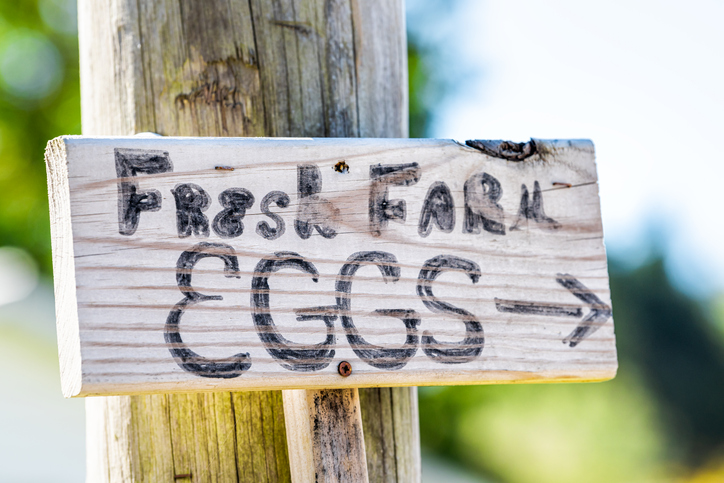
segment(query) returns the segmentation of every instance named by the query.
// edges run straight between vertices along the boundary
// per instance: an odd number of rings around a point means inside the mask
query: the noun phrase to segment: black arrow
[[[590,307],[590,311],[577,327],[563,340],[564,344],[574,347],[594,332],[610,318],[612,314],[611,307],[603,302],[589,289],[574,277],[568,274],[558,274],[556,281],[572,293],[576,297]],[[562,306],[543,302],[531,302],[507,300],[495,298],[496,307],[498,311],[503,312],[549,316],[582,317],[583,312],[581,307]]]

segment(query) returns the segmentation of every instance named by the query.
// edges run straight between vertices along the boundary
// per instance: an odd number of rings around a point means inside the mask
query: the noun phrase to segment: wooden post
[[[290,458],[290,464],[294,481],[327,481],[342,482],[346,481],[369,482],[366,461],[360,406],[359,393],[357,389],[338,390],[284,390],[283,394]],[[340,418],[340,412],[346,417]]]
[[[403,0],[204,0],[79,0],[83,132],[88,135],[126,135],[150,131],[169,136],[258,136],[407,137],[407,79]],[[88,482],[261,481],[305,481],[315,473],[319,481],[365,481],[367,472],[370,482],[420,481],[420,464],[416,388],[383,388],[358,390],[289,392],[282,403],[281,392],[188,394],[91,398],[87,400]],[[298,457],[301,446],[291,444],[294,465],[290,470],[284,416],[295,435],[302,435],[311,418],[327,427],[357,427],[361,417],[363,430],[347,432],[352,450],[339,465],[340,454],[323,431],[306,432],[307,440],[294,443],[312,445],[311,461]]]

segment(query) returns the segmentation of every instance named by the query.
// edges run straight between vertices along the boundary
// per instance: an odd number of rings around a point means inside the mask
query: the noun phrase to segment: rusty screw
[[[341,376],[346,377],[350,376],[352,372],[352,367],[350,363],[346,361],[343,361],[339,363],[338,368],[338,372]]]

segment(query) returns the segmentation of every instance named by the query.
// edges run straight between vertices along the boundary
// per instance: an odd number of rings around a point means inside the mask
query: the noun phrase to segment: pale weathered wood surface
[[[357,455],[365,455],[365,446],[358,388],[338,390],[291,390],[283,391],[289,449],[290,464],[294,472],[294,481],[329,483],[358,482],[365,483],[369,481],[365,458]],[[352,415],[347,418],[337,418],[341,408],[342,413]],[[414,481],[402,478],[392,481]],[[304,413],[308,417],[299,417]]]
[[[146,131],[169,135],[224,136],[330,136],[407,137],[407,79],[403,0],[271,0],[267,1],[207,0],[196,2],[170,0],[78,0],[81,60],[82,110],[84,134],[127,135]],[[110,405],[100,398],[88,399],[88,481],[107,481],[108,467],[123,459],[138,464],[140,447],[150,444],[143,432],[133,438],[102,440],[111,419],[121,419],[130,424],[148,420],[154,446],[143,458],[153,463],[155,473],[138,477],[135,481],[173,481],[171,453],[162,448],[174,446],[176,436],[152,422],[167,419],[172,408],[184,404],[180,395],[158,395],[113,398],[134,404]],[[255,470],[238,471],[239,481],[289,481],[285,443],[264,436],[260,411],[243,420],[237,419],[235,429],[252,443],[242,450],[253,456]],[[413,475],[407,481],[419,481],[419,442],[417,434],[416,394],[413,389],[412,398],[404,402],[411,406],[389,416],[388,424],[407,427],[409,440],[379,441],[377,445],[384,452],[405,447],[418,456],[417,460],[405,460],[390,452],[400,473]],[[218,454],[241,453],[230,433],[226,434]],[[208,423],[227,428],[223,411],[204,411]],[[264,396],[276,415],[282,412],[280,394]],[[377,475],[370,469],[370,481],[389,481],[384,474]],[[60,343],[79,350],[78,337]],[[409,394],[406,387],[390,391]],[[64,364],[69,373],[81,370]],[[362,389],[360,393],[375,393],[376,389]],[[58,291],[73,290],[75,283]],[[58,233],[71,227],[59,226]],[[130,477],[114,481],[133,481]]]
[[[62,390],[64,394],[77,392],[80,388],[72,386],[81,380],[79,328],[75,322],[77,318],[75,270],[70,208],[67,169],[65,161],[66,156],[64,143],[57,139],[50,142],[47,155],[59,158],[46,161],[49,192],[49,206],[53,213],[51,220],[53,262],[54,276],[63,281],[55,285],[56,316],[61,373]]]
[[[57,198],[70,200],[81,360],[81,381],[66,382],[65,387],[81,387],[78,395],[198,391],[227,389],[326,388],[607,379],[616,372],[616,355],[593,148],[587,141],[537,141],[539,153],[523,161],[507,161],[447,140],[319,139],[97,138],[64,137],[66,160],[61,153],[48,159],[69,169],[69,194]],[[135,232],[121,235],[119,183],[136,182],[138,195],[157,190],[157,210],[140,212]],[[118,156],[150,156],[165,156],[168,172],[118,179]],[[238,211],[233,234],[221,225],[230,216],[222,192],[245,189],[243,216]],[[289,203],[271,206],[276,222],[258,206],[269,192],[283,192]],[[196,199],[198,225],[187,225],[191,212],[181,212],[180,191]],[[384,185],[374,179],[373,171],[395,168],[397,178]],[[340,377],[336,365],[345,359],[354,366],[351,377]],[[449,207],[430,191],[442,185],[448,191]],[[277,236],[264,235],[263,225],[277,225]],[[436,204],[439,211],[425,218],[424,206]],[[491,225],[475,224],[471,214],[488,218]],[[350,170],[339,173],[333,167],[343,159]],[[375,198],[382,189],[389,201]],[[314,184],[315,194],[302,191]],[[383,220],[393,212],[399,219]]]

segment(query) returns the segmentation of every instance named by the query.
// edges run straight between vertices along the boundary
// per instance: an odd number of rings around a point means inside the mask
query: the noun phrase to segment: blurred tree
[[[621,364],[631,364],[640,372],[660,407],[671,433],[671,440],[687,463],[698,466],[724,453],[724,354],[722,339],[699,302],[676,290],[668,279],[661,256],[655,256],[651,261],[632,271],[626,271],[613,260],[610,266],[611,286],[618,346]]]
[[[0,2],[0,246],[7,245],[21,247],[29,251],[45,274],[51,274],[50,236],[46,179],[43,153],[47,141],[59,135],[80,133],[80,108],[77,35],[75,5],[75,0],[22,0],[10,2]]]
[[[421,93],[426,90],[429,90],[431,73],[428,65],[429,55],[424,49],[412,42],[408,42],[408,62],[409,90],[410,94],[409,105],[410,138],[421,138],[425,137],[429,131],[431,112],[434,107],[434,96],[422,96]]]

